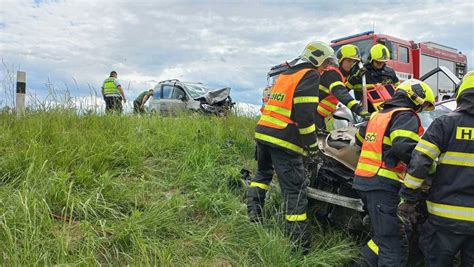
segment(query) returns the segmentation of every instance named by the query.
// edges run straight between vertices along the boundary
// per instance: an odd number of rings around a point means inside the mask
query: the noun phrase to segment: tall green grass
[[[43,265],[66,264],[74,265],[203,266],[338,266],[346,264],[357,251],[347,236],[340,232],[315,226],[313,230],[315,248],[307,257],[292,251],[292,244],[282,234],[278,192],[274,189],[268,207],[267,223],[258,226],[248,223],[242,199],[245,189],[228,186],[238,184],[240,168],[255,170],[253,132],[255,123],[254,119],[234,117],[221,118],[196,115],[184,115],[166,118],[158,117],[78,115],[72,111],[58,109],[47,112],[32,112],[22,118],[0,113],[0,265]]]

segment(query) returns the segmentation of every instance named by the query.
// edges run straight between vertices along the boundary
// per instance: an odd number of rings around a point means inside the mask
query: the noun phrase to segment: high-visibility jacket
[[[307,146],[316,146],[316,137],[315,135],[316,127],[314,123],[314,116],[318,101],[318,96],[319,76],[315,70],[304,64],[301,66],[297,66],[281,74],[278,78],[272,89],[269,99],[262,112],[260,119],[257,124],[255,136],[256,140],[268,144],[282,148],[290,152],[305,155]]]
[[[116,78],[114,77],[110,77],[106,79],[105,79],[103,83],[103,93],[105,96],[108,95],[120,95],[120,92],[115,83]]]
[[[383,102],[389,99],[395,92],[395,87],[399,85],[400,82],[394,70],[386,65],[385,67],[379,70],[375,70],[371,62],[369,62],[363,65],[367,70],[365,74],[366,80],[366,85],[368,93],[368,100],[371,105],[369,105],[369,112],[371,112],[382,109],[380,107]],[[348,80],[345,84],[347,88],[355,90],[354,91],[356,99],[362,100],[362,77],[352,77],[354,76],[348,78]],[[390,85],[392,86],[385,86]]]
[[[419,136],[423,134],[423,130],[419,118],[413,110],[408,108],[394,108],[386,112],[378,112],[374,113],[368,123],[362,148],[355,174],[356,176],[369,178],[376,175],[397,181],[402,182],[406,167],[401,161],[395,167],[388,167],[383,158],[383,144],[392,142],[387,138],[385,137],[385,133],[392,118],[395,113],[403,111],[413,112],[415,114],[419,124],[418,131]]]
[[[324,118],[326,118],[334,112],[337,105],[340,102],[357,114],[362,111],[362,106],[350,95],[348,90],[345,85],[346,80],[345,77],[339,68],[334,67],[330,66],[323,71],[321,75],[321,79],[319,89],[320,90],[319,94],[320,102],[317,109],[318,113]]]
[[[474,113],[472,108],[471,113],[459,111],[437,118],[430,126],[417,145],[407,171],[403,186],[400,192],[401,197],[413,201],[417,199],[418,192],[425,179],[429,177],[429,173],[434,173],[431,186],[426,204],[430,215],[430,220],[437,225],[454,232],[474,235]]]
[[[284,75],[276,81],[274,88],[271,92],[269,99],[257,124],[277,129],[282,129],[286,128],[288,124],[292,124],[294,123],[291,119],[291,115],[293,103],[293,96],[296,88],[299,82],[306,73],[312,69],[303,69],[291,75]]]
[[[335,95],[331,94],[331,90],[337,85],[344,86],[345,81],[344,77],[338,68],[332,66],[328,66],[321,74],[321,82],[319,88],[320,91],[326,93],[326,97],[321,96],[319,104],[317,110],[318,113],[325,118],[329,116],[334,112],[339,101]],[[329,71],[334,71],[339,75],[338,79],[330,84],[328,88],[322,82],[325,77],[325,73]]]
[[[363,65],[366,69],[365,77],[366,75],[366,84],[367,88],[373,88],[376,84],[380,84],[384,85],[391,84],[397,87],[400,83],[400,82],[394,70],[386,65],[383,69],[375,70],[371,62],[369,62]],[[352,77],[354,76],[348,78],[346,85],[349,89],[353,89],[356,91],[360,91],[362,88],[362,77]],[[393,92],[390,93],[393,95]]]

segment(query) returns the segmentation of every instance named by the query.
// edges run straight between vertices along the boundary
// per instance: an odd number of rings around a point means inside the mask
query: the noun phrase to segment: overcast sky
[[[0,0],[0,56],[6,66],[0,67],[0,79],[5,80],[6,69],[20,69],[27,72],[28,90],[40,96],[46,95],[48,81],[58,88],[69,88],[73,96],[90,96],[92,88],[98,89],[111,70],[116,70],[130,101],[142,91],[153,86],[160,80],[176,78],[188,81],[197,81],[216,86],[231,86],[234,100],[256,104],[260,103],[262,89],[266,84],[266,72],[272,66],[297,56],[307,42],[314,40],[329,41],[336,38],[373,29],[377,32],[417,41],[433,41],[456,48],[468,55],[469,69],[474,69],[474,4],[470,1],[415,1],[356,1],[131,1],[82,0],[72,1],[52,1]]]

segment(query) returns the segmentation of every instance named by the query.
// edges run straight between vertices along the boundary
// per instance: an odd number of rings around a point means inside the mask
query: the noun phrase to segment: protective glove
[[[350,76],[357,78],[361,78],[366,72],[368,70],[364,67],[360,68],[358,64],[356,64],[351,68],[350,72]]]
[[[402,198],[398,206],[397,210],[397,214],[403,224],[407,225],[412,224],[416,224],[417,222],[416,209],[416,203],[411,201],[406,200]]]
[[[363,107],[359,104],[355,105],[354,106],[352,109],[353,111],[354,112],[364,119],[364,121],[368,121],[370,119],[371,113],[367,112],[369,111],[364,111]]]
[[[361,111],[357,114],[365,120],[369,120],[371,116],[371,112],[370,114],[368,111],[361,110],[363,111]]]
[[[434,174],[436,172],[437,166],[437,164],[434,160],[432,164],[433,165],[431,165],[429,170],[428,173],[430,175]]]
[[[318,153],[319,149],[316,142],[315,144],[308,146],[308,151],[309,157],[315,157]]]

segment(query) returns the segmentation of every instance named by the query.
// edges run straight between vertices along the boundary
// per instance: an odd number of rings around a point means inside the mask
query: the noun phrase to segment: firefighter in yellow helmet
[[[355,73],[355,75],[351,76],[346,84],[347,87],[355,90],[355,95],[357,99],[362,99],[362,75],[365,75],[366,79],[366,84],[368,92],[369,112],[381,109],[383,103],[392,97],[395,92],[395,88],[400,84],[395,72],[392,68],[388,67],[386,63],[390,58],[390,52],[388,48],[381,44],[377,44],[371,47],[367,63],[365,63],[363,68]]]
[[[407,262],[407,240],[403,225],[397,216],[397,207],[400,201],[398,194],[402,184],[406,165],[410,162],[412,153],[423,131],[418,113],[424,110],[433,110],[435,99],[431,88],[425,83],[415,79],[410,79],[399,85],[392,99],[386,102],[383,110],[374,113],[365,127],[361,127],[356,134],[358,144],[362,144],[361,152],[355,172],[353,188],[358,190],[371,220],[373,237],[362,250],[363,258],[373,266],[405,266]]]
[[[340,67],[331,65],[327,67],[322,71],[319,89],[319,94],[320,102],[317,109],[316,120],[317,127],[320,129],[331,130],[333,129],[332,120],[332,115],[336,109],[337,104],[340,102],[357,114],[363,117],[368,117],[369,113],[363,111],[362,106],[350,95],[348,90],[345,85],[346,79],[354,65],[358,63],[361,60],[359,50],[357,46],[351,44],[342,46],[336,53],[336,56]]]
[[[432,181],[426,202],[428,213],[428,217],[421,228],[420,246],[425,258],[426,266],[454,266],[454,257],[459,251],[461,258],[461,266],[474,266],[474,71],[470,71],[464,77],[457,92],[457,109],[453,112],[435,119],[418,143],[412,156],[400,195],[402,200],[398,208],[399,213],[402,218],[412,218],[415,204],[418,199],[420,188],[426,179],[432,174]]]
[[[330,46],[322,42],[311,42],[305,48],[298,61],[279,76],[272,89],[269,99],[264,108],[255,130],[255,137],[257,144],[257,153],[258,169],[256,175],[251,182],[247,194],[248,215],[251,222],[262,222],[262,209],[263,209],[266,193],[270,187],[274,171],[278,177],[285,206],[285,225],[286,233],[306,251],[310,245],[310,236],[308,230],[307,206],[308,202],[306,192],[308,184],[306,180],[303,162],[303,157],[316,151],[317,147],[314,118],[318,102],[319,72],[332,62],[334,51]]]

